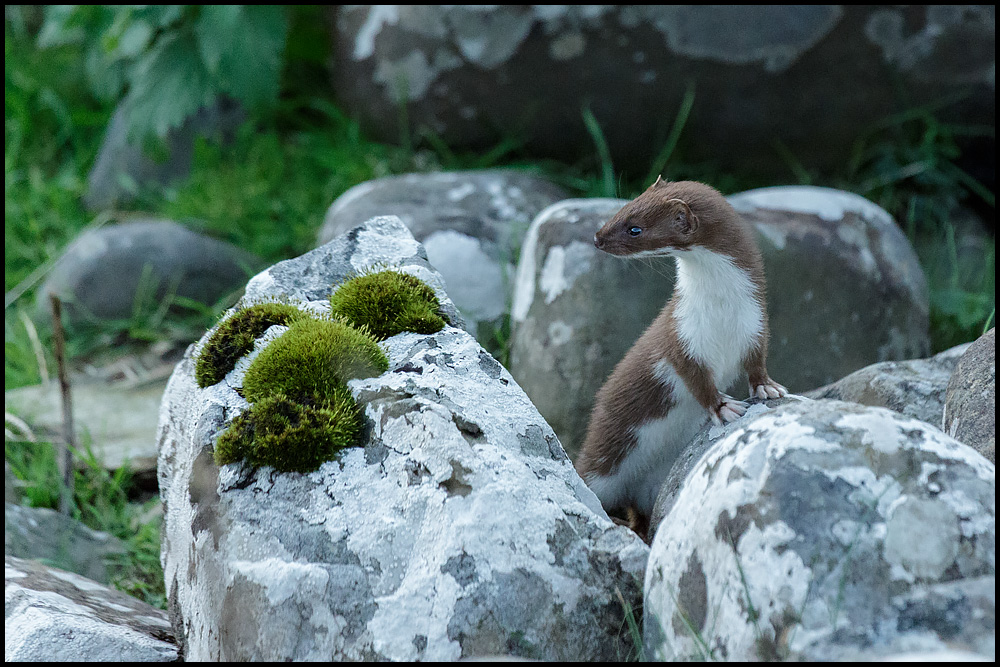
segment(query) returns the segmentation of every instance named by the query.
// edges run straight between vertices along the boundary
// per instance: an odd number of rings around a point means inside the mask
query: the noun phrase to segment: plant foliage
[[[87,80],[94,95],[105,100],[118,100],[124,95],[123,110],[129,124],[129,136],[141,139],[162,138],[196,112],[225,94],[252,109],[273,105],[277,101],[289,18],[284,7],[261,5],[202,6],[184,5],[146,6],[66,6],[48,6],[38,40],[39,47],[76,43],[83,46]]]

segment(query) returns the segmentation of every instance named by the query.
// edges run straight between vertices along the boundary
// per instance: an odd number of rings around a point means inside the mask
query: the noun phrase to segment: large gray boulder
[[[369,130],[386,140],[398,140],[401,116],[412,133],[426,127],[451,147],[487,148],[514,137],[535,154],[575,158],[596,152],[580,109],[589,106],[602,129],[617,167],[645,173],[662,147],[689,87],[694,91],[693,106],[684,129],[684,156],[692,161],[711,160],[729,170],[771,175],[788,173],[788,153],[807,167],[837,168],[846,161],[855,142],[867,128],[899,111],[899,95],[915,106],[962,94],[961,101],[935,110],[943,120],[994,126],[995,118],[995,10],[988,6],[809,6],[531,5],[355,5],[333,8],[335,27],[332,81],[342,103]]]
[[[68,321],[130,320],[134,316],[137,305],[154,312],[167,298],[182,297],[210,306],[239,288],[260,264],[260,260],[250,253],[231,244],[196,233],[173,221],[144,219],[84,231],[59,259],[39,291],[37,307],[42,317],[49,314],[49,294],[56,294],[65,304],[63,312]]]
[[[645,582],[644,631],[646,655],[653,659],[802,660],[873,659],[915,650],[966,649],[992,658],[995,652],[995,467],[981,456],[929,424],[883,409],[823,400],[788,404],[752,417],[712,446],[692,469],[654,538]]]
[[[179,657],[166,614],[125,594],[75,574],[30,561],[5,555],[5,662],[176,662]]]
[[[827,384],[871,363],[926,356],[929,351],[927,286],[915,254],[887,212],[860,196],[826,188],[792,186],[752,190],[727,198],[755,229],[764,260],[771,336],[768,361],[770,375],[797,393]],[[670,298],[675,268],[671,259],[624,260],[598,251],[593,244],[593,233],[626,202],[622,200],[566,200],[543,211],[533,222],[522,248],[512,308],[511,372],[539,408],[571,455],[581,447],[595,394],[622,357]],[[745,398],[747,386],[741,379],[728,393]]]
[[[241,364],[219,384],[199,390],[193,375],[195,345],[178,366],[165,393],[160,422],[160,488],[165,507],[163,560],[172,617],[187,660],[444,660],[500,654],[550,659],[607,660],[625,657],[633,646],[621,631],[625,616],[620,599],[637,608],[647,548],[633,533],[610,522],[596,498],[579,479],[554,434],[506,370],[461,329],[451,326],[434,335],[400,334],[382,343],[391,369],[379,377],[348,383],[368,422],[363,447],[347,449],[312,473],[278,473],[269,468],[249,469],[238,463],[217,468],[211,457],[216,436],[246,404],[237,392],[242,382]],[[250,281],[248,300],[287,295],[323,312],[332,284],[355,272],[377,265],[396,266],[430,283],[454,318],[456,313],[421,248],[397,217],[378,218],[299,258],[280,263]],[[257,342],[261,347],[280,333],[274,328]]]
[[[394,215],[399,217],[423,246],[430,262],[444,279],[449,295],[465,317],[467,330],[487,346],[495,342],[491,339],[509,310],[516,257],[531,221],[543,208],[567,197],[565,190],[543,179],[512,170],[484,170],[464,172],[418,173],[380,178],[357,185],[340,196],[329,208],[318,236],[318,244],[323,244],[378,215]]]
[[[942,428],[952,436],[973,448],[995,464],[995,430],[996,414],[995,399],[996,389],[995,366],[995,328],[988,331],[970,345],[959,361],[948,383],[942,419]]]
[[[907,416],[916,418],[936,426],[940,426],[943,414],[948,383],[960,358],[970,345],[962,344],[925,359],[880,362],[861,369],[831,384],[805,393],[807,397],[839,400],[871,406],[888,408]]]
[[[785,186],[752,190],[727,197],[736,210],[756,228],[767,275],[768,307],[771,331],[768,368],[772,376],[794,391],[803,391],[834,382],[851,372],[875,362],[921,358],[930,353],[928,287],[917,256],[897,224],[885,210],[859,195],[828,188],[804,186]]]

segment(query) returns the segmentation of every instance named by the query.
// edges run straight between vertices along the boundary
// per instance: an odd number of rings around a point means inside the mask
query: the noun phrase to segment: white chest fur
[[[679,337],[688,355],[710,369],[717,388],[722,392],[737,378],[743,359],[756,342],[763,329],[763,312],[750,276],[727,256],[700,247],[689,250],[676,252],[677,264],[676,304],[674,314]]]

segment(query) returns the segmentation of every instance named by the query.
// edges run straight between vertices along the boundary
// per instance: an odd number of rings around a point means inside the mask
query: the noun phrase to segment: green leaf
[[[289,22],[283,8],[272,6],[228,6],[210,5],[202,8],[195,27],[199,50],[207,70],[214,77],[218,90],[229,94],[251,107],[273,103],[277,99],[282,58]]]
[[[160,38],[151,49],[138,60],[131,73],[132,86],[124,102],[126,116],[129,120],[129,135],[131,139],[146,139],[154,135],[164,139],[170,130],[181,125],[187,117],[214,100],[215,95],[210,76],[199,56],[194,36],[190,31],[179,31]]]

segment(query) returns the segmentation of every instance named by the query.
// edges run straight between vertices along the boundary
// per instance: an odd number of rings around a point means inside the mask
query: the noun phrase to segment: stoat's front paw
[[[768,376],[765,382],[751,386],[751,398],[770,399],[775,399],[787,396],[789,392],[786,387],[774,381]]]
[[[719,425],[732,422],[743,416],[748,408],[748,404],[744,402],[727,395],[721,394],[722,401],[712,412],[711,417],[714,424]]]

